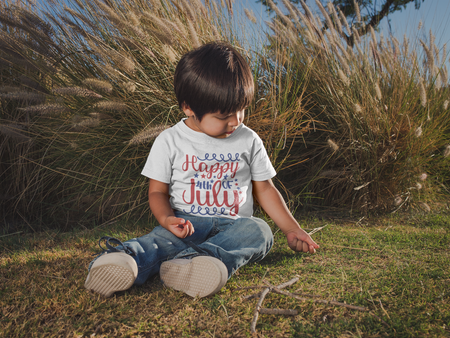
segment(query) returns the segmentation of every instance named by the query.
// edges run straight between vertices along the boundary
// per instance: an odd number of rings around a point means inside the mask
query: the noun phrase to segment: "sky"
[[[382,20],[379,27],[379,31],[387,38],[391,33],[402,43],[403,37],[406,34],[411,43],[418,43],[418,38],[428,43],[430,28],[436,38],[435,43],[441,51],[445,43],[447,46],[447,51],[450,51],[450,0],[426,0],[421,4],[420,9],[416,10],[413,2],[409,3],[406,8],[392,14]],[[240,5],[252,10],[257,18],[262,21],[269,19],[262,5],[254,0],[236,0],[234,5],[242,4]],[[309,7],[313,10],[315,7],[315,0],[305,0]],[[288,13],[284,9],[282,13]],[[418,28],[421,21],[421,29]],[[281,3],[281,1],[276,2]]]

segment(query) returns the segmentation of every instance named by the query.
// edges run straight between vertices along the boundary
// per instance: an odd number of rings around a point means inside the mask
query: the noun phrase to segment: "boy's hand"
[[[171,216],[167,217],[165,222],[164,227],[176,236],[180,238],[185,238],[192,235],[194,232],[194,228],[191,222],[190,221],[186,221],[182,218],[178,218],[174,216]]]
[[[319,244],[315,243],[311,236],[302,229],[298,229],[298,230],[290,232],[286,234],[288,245],[292,250],[298,252],[302,252],[314,254],[316,251],[315,249],[319,248]]]

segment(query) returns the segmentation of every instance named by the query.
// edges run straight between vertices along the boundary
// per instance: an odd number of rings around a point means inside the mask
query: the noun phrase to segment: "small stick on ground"
[[[256,323],[258,319],[262,303],[263,303],[264,299],[269,292],[270,292],[270,288],[267,288],[262,291],[262,292],[259,300],[254,311],[254,314],[253,319],[251,323],[251,333],[255,333],[256,331]]]
[[[271,291],[272,291],[272,287],[267,287],[260,293],[256,294],[256,295],[260,294],[260,297],[255,309],[253,319],[251,323],[251,333],[255,333],[256,331],[256,324],[259,316],[259,312],[260,314],[262,309],[262,304],[267,294]],[[289,286],[293,284],[299,280],[299,276],[296,276],[290,280],[277,286],[279,289],[284,288]],[[274,312],[281,311],[288,311],[289,315],[292,315],[290,311],[297,311],[293,310],[286,310],[272,309],[276,311]],[[276,313],[279,314],[283,314],[281,313]],[[269,310],[271,309],[267,309],[265,310]]]
[[[370,311],[367,308],[353,305],[339,302],[335,301],[331,301],[322,299],[312,299],[301,297],[289,292],[284,291],[279,289],[275,286],[271,286],[271,284],[267,282],[265,283],[272,288],[271,289],[271,290],[277,293],[284,295],[289,296],[301,301],[308,301],[332,305],[341,306],[351,309],[361,311]]]
[[[299,280],[299,276],[296,276],[290,280],[275,287],[279,288],[277,289],[282,289],[292,285],[298,281]],[[258,292],[258,293],[247,296],[244,296],[243,299],[249,300],[261,296],[261,292]],[[267,286],[252,286],[248,288],[267,288]],[[244,288],[239,288],[242,289]],[[238,290],[240,289],[235,289]]]

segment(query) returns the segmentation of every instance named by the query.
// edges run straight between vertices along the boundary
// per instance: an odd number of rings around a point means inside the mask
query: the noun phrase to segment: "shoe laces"
[[[132,256],[136,256],[137,255],[134,249],[125,245],[119,240],[113,237],[105,236],[100,238],[99,243],[98,241],[99,246],[102,250],[101,254],[108,251],[111,252],[123,252]],[[105,249],[102,245],[102,241],[105,241],[105,245],[106,247]],[[122,247],[122,249],[117,249],[118,245]],[[113,244],[117,245],[115,246],[111,245]]]

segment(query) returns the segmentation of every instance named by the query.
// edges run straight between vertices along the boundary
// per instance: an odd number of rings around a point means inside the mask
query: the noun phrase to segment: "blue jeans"
[[[200,255],[211,255],[219,259],[226,265],[228,272],[228,279],[240,267],[248,263],[256,262],[264,258],[270,250],[273,244],[273,237],[270,227],[262,220],[255,217],[234,219],[214,217],[198,217],[176,211],[174,215],[189,221],[193,224],[195,231],[191,236],[183,239],[177,237],[160,225],[154,228],[149,234],[136,238],[130,239],[122,244],[132,250],[137,254],[132,256],[136,261],[138,268],[138,275],[134,284],[141,285],[150,277],[158,273],[162,262],[176,258],[188,258]]]

